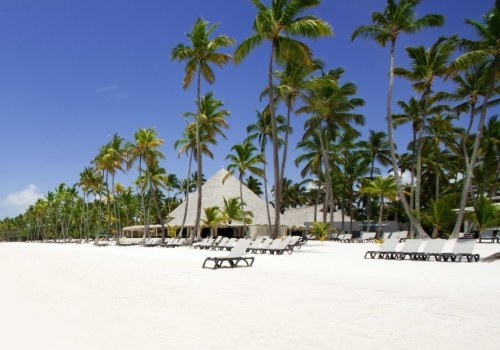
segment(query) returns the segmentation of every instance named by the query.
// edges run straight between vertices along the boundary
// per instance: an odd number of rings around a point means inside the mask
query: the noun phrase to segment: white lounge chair
[[[432,239],[424,241],[426,242],[426,243],[422,252],[420,252],[414,255],[414,260],[423,260],[428,261],[432,256],[436,260],[438,260],[442,252],[442,250],[446,242],[446,240],[442,239]]]
[[[207,257],[203,263],[202,268],[210,268],[215,269],[223,267],[223,262],[228,262],[229,266],[226,266],[232,268],[238,267],[239,262],[244,262],[248,268],[254,264],[254,257],[247,257],[245,256],[247,249],[251,243],[251,239],[240,239],[231,250],[227,256],[223,257]],[[211,267],[205,265],[210,261],[214,261],[214,265]]]
[[[473,239],[465,240],[467,239],[459,239],[455,241],[455,243],[452,252],[448,253],[442,253],[438,256],[437,261],[445,261],[461,262],[464,256],[468,262],[477,262],[481,259],[479,254],[473,254],[473,250],[475,245],[475,240]]]
[[[420,253],[420,248],[422,245],[424,241],[421,239],[412,239],[410,240],[406,240],[400,252],[397,253],[397,259],[401,260],[405,260],[406,256],[407,257],[411,260],[415,260],[415,256]]]
[[[365,260],[368,256],[373,259],[377,258],[381,259],[390,257],[391,255],[396,253],[396,248],[399,242],[397,239],[388,239],[384,241],[379,250],[375,251],[367,251],[364,256]]]

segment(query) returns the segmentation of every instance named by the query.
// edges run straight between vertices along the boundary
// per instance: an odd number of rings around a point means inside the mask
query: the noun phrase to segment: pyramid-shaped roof
[[[202,211],[201,218],[204,219],[204,209],[208,207],[217,206],[223,209],[224,198],[240,198],[240,181],[232,175],[227,176],[223,184],[223,180],[229,173],[226,169],[221,169],[215,173],[212,177],[208,179],[202,187]],[[266,202],[243,184],[242,190],[243,194],[243,199],[245,203],[245,210],[251,211],[254,215],[252,224],[261,225],[268,225],[266,206]],[[192,192],[189,196],[187,215],[185,226],[193,226],[196,218],[196,207],[198,196],[198,192]],[[181,226],[187,201],[185,201],[168,215],[174,219],[168,225]],[[271,221],[273,224],[274,209],[270,206],[271,216]],[[232,225],[241,226],[242,222],[233,222]]]

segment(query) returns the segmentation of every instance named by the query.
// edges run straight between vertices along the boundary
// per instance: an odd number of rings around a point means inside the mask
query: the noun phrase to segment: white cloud
[[[108,85],[110,86],[105,86],[97,89],[96,92],[99,93],[103,93],[118,90],[119,88],[119,86],[113,85]]]
[[[0,203],[1,212],[1,216],[6,217],[11,217],[16,216],[24,212],[28,207],[30,205],[34,204],[37,200],[43,196],[38,189],[35,184],[30,184],[28,187],[18,192],[11,193],[6,196]]]
[[[411,182],[411,172],[409,171],[404,171],[401,175],[401,173],[399,174],[401,178],[402,184],[410,184]],[[388,173],[393,176],[394,174],[393,170]]]

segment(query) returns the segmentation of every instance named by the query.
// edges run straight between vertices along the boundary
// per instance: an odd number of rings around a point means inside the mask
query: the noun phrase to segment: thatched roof
[[[305,227],[306,223],[310,223],[314,221],[314,206],[307,206],[309,207],[296,208],[292,208],[285,211],[283,215],[282,224],[291,227]],[[333,221],[338,223],[342,221],[342,217],[340,212],[334,212],[334,216]],[[322,221],[323,217],[322,206],[319,206],[317,212],[317,221]],[[347,223],[351,218],[345,214],[344,219]],[[329,222],[330,218],[330,214],[328,212],[326,222]]]
[[[210,178],[206,182],[202,187],[202,219],[204,219],[204,208],[216,206],[222,209],[224,202],[224,198],[240,198],[240,181],[230,174],[222,184],[222,181],[229,171],[221,169]],[[268,221],[265,201],[249,189],[243,183],[243,199],[246,204],[245,211],[251,211],[254,215],[252,224],[257,225],[267,225]],[[189,195],[189,201],[185,226],[193,226],[196,218],[196,208],[198,193],[194,192]],[[186,204],[186,200],[168,215],[174,219],[168,225],[181,226]],[[231,226],[241,226],[243,222],[232,222]],[[274,222],[273,217],[273,208],[270,206],[271,214],[271,222]]]

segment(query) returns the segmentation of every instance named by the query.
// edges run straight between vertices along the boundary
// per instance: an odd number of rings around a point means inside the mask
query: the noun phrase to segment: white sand
[[[378,248],[375,244],[310,243],[300,250],[285,256],[256,255],[255,265],[251,268],[209,270],[201,268],[204,257],[227,253],[200,251],[186,248],[96,247],[89,245],[21,243],[0,243],[0,349],[98,350],[159,349],[426,349],[444,348],[467,349],[499,349],[500,299],[500,263],[452,263],[364,260],[364,251]],[[476,244],[476,251],[484,257],[500,250],[500,244]]]

